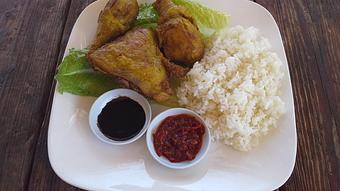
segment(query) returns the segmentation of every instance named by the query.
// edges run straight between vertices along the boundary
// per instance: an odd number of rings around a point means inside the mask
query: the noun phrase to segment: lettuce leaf
[[[181,5],[187,8],[187,9],[194,18],[196,21],[199,27],[201,33],[206,37],[211,36],[214,32],[224,28],[229,24],[230,17],[227,15],[223,13],[216,10],[214,10],[203,5],[195,1],[187,0],[172,0],[175,4],[180,5]]]
[[[89,64],[86,57],[87,49],[82,49],[80,50],[72,48],[59,66],[55,78],[58,82],[58,88],[57,90],[61,93],[66,92],[77,95],[82,96],[88,96],[97,97],[104,93],[108,91],[119,87],[115,82],[112,77],[93,70]],[[170,99],[164,102],[157,102],[159,104],[170,107],[179,107],[178,99],[174,94]],[[173,81],[177,79],[172,79],[171,82],[172,87],[178,87],[178,81]],[[148,101],[156,102],[152,100]]]
[[[105,92],[118,87],[115,83],[112,77],[103,74],[93,70],[89,64],[86,57],[87,49],[78,50],[74,49],[70,49],[68,54],[59,66],[55,78],[58,82],[58,90],[60,93],[67,92],[77,95],[84,96],[92,96],[96,97],[100,95]]]
[[[155,29],[157,27],[157,23],[159,16],[157,12],[152,5],[153,4],[149,4],[145,3],[146,4],[141,4],[139,10],[135,24],[135,26],[145,27],[146,28],[151,28]]]
[[[209,8],[202,5],[197,2],[189,0],[172,0],[175,4],[183,6],[187,8],[189,12],[193,15],[198,25],[200,31],[204,37],[209,37],[215,32],[227,26],[229,22],[229,16],[223,13]],[[157,23],[159,16],[157,12],[152,5],[146,3],[140,5],[139,11],[135,25],[136,26],[155,29],[157,27]]]

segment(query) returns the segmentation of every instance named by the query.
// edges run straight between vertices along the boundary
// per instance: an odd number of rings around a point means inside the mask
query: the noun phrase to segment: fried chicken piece
[[[185,76],[190,70],[190,68],[184,67],[181,66],[173,63],[168,60],[169,59],[163,58],[162,62],[164,67],[165,67],[169,75],[169,77],[174,77],[181,78]]]
[[[138,28],[134,28],[122,36],[119,37],[113,41],[94,51],[88,54],[89,62],[97,69],[103,72],[119,78],[130,87],[136,87],[133,89],[138,89],[145,95],[159,102],[167,101],[172,93],[169,82],[166,70],[163,65],[164,57],[157,46],[157,43],[154,32],[150,29]]]
[[[160,15],[158,26],[156,30],[159,41],[159,45],[163,52],[166,57],[171,61],[185,65],[191,68],[194,63],[202,58],[204,53],[204,43],[201,35],[195,22],[193,18],[183,6],[178,6],[174,4],[171,0],[157,0],[154,4],[155,8]]]
[[[139,9],[138,4],[136,0],[109,0],[105,7],[101,12],[98,19],[98,25],[96,35],[94,40],[90,48],[90,52],[100,47],[111,40],[123,34],[132,27],[133,24],[136,19]]]

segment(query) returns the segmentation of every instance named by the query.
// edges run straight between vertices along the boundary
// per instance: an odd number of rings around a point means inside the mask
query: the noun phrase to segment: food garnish
[[[57,73],[55,77],[58,82],[58,91],[62,93],[66,92],[82,96],[92,96],[96,97],[107,91],[111,90],[118,87],[116,83],[112,77],[106,75],[94,70],[88,62],[86,55],[88,51],[85,49],[82,50],[70,49],[68,55],[64,59],[57,69]]]
[[[135,26],[137,26],[145,28],[150,28],[154,29],[157,27],[157,23],[159,16],[157,12],[152,5],[153,4],[149,4],[145,3],[146,4],[141,4],[139,8],[139,12],[135,23]]]
[[[201,33],[206,37],[209,37],[216,32],[222,29],[227,27],[229,23],[230,17],[224,13],[210,8],[203,5],[197,2],[190,0],[172,0],[175,4],[183,6],[188,10],[195,20],[196,21]]]

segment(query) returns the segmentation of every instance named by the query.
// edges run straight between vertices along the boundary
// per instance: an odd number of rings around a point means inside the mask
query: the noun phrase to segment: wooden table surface
[[[54,76],[57,66],[60,62],[73,25],[81,11],[93,1],[85,0],[0,0],[0,123],[1,127],[0,140],[0,191],[21,190],[79,190],[67,184],[57,177],[51,168],[47,154],[47,134],[50,110],[55,86]],[[256,2],[268,9],[277,21],[281,32],[289,64],[295,100],[296,124],[298,136],[298,150],[295,168],[291,177],[279,190],[317,191],[340,190],[340,100],[340,0],[257,0]]]

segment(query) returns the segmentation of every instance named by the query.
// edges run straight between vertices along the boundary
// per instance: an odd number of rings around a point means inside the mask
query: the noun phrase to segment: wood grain
[[[340,15],[340,1],[297,0],[293,1],[271,0],[257,0],[256,2],[267,8],[275,18],[282,34],[290,68],[293,85],[297,123],[298,141],[298,151],[296,167],[290,179],[280,190],[339,190],[339,158],[339,110],[340,98],[339,79],[340,71],[340,41],[338,36],[340,33],[339,13]]]
[[[11,1],[0,1],[0,9],[1,13],[0,22],[0,56],[1,60],[0,69],[0,121],[1,127],[0,148],[1,152],[0,157],[0,190],[25,190],[31,170],[35,148],[41,123],[43,119],[49,92],[53,79],[53,75],[52,71],[58,54],[58,48],[65,18],[65,11],[68,5],[66,0],[53,1],[39,0],[27,0],[25,1],[13,0]]]
[[[49,100],[46,109],[45,114],[34,157],[34,161],[31,176],[29,182],[28,190],[36,191],[37,190],[49,190],[47,191],[60,190],[66,191],[81,190],[68,184],[61,180],[53,171],[50,165],[47,153],[47,134],[49,122],[50,111],[52,104],[54,92],[55,84],[55,80],[49,93]],[[62,37],[58,52],[59,54],[58,61],[54,62],[54,68],[51,72],[54,76],[56,67],[61,61],[73,26],[76,20],[81,12],[84,8],[95,0],[71,0],[68,10],[67,14],[66,23],[64,29],[62,33]]]
[[[0,190],[81,190],[65,183],[55,175],[49,163],[47,153],[47,135],[48,125],[55,84],[53,78],[56,67],[60,62],[73,25],[81,11],[94,0],[60,0],[56,1],[48,0],[13,0],[0,2],[0,112],[1,116],[0,121],[2,132],[0,136]],[[340,0],[257,0],[256,2],[268,9],[277,21],[282,35],[288,59],[293,85],[296,113],[296,120],[298,136],[298,149],[297,162],[293,174],[285,185],[281,186],[280,191],[293,190],[320,190],[324,191],[333,190],[340,190],[340,142],[339,138],[340,110],[340,4]]]

